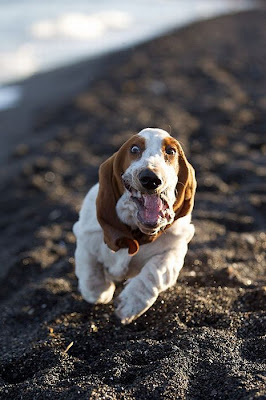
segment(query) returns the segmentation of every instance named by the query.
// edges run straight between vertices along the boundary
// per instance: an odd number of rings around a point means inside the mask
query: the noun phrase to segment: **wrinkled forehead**
[[[136,135],[144,139],[145,147],[145,157],[154,156],[158,154],[161,154],[162,150],[163,144],[165,141],[165,139],[170,138],[170,135],[165,131],[161,129],[151,128],[146,128]]]

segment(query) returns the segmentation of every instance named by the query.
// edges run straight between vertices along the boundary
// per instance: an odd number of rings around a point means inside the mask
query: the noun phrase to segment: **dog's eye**
[[[140,153],[140,149],[137,145],[133,145],[130,150],[131,153],[134,154],[139,154]]]
[[[166,150],[165,150],[168,155],[175,155],[176,153],[176,149],[172,147],[167,147]]]

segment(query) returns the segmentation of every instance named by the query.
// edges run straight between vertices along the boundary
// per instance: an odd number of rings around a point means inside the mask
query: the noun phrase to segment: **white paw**
[[[129,324],[140,316],[153,304],[156,299],[148,299],[139,297],[134,294],[130,293],[131,291],[126,287],[117,298],[115,302],[117,306],[115,310],[116,316],[120,319],[122,324]]]
[[[88,302],[92,304],[97,304],[101,303],[102,304],[106,304],[110,302],[112,300],[115,289],[115,284],[112,282],[110,282],[108,287],[101,291],[97,290],[90,290],[86,285],[80,284],[79,285],[79,289],[81,293],[83,298]]]

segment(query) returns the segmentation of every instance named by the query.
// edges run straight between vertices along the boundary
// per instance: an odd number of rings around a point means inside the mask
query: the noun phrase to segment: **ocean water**
[[[36,0],[0,0],[0,109],[11,107],[20,97],[19,85],[13,83],[37,73],[50,70],[114,50],[121,49],[162,34],[176,27],[182,26],[194,21],[207,18],[226,13],[246,9],[252,6],[251,0],[212,0],[208,1],[194,0],[135,0],[131,2],[123,0],[47,0],[43,2]]]

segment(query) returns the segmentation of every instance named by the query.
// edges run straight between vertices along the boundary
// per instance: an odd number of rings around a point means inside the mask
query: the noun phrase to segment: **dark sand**
[[[36,117],[34,135],[44,138],[41,146],[19,146],[11,161],[23,165],[17,175],[4,180],[1,185],[1,264],[6,275],[1,286],[1,342],[0,399],[262,399],[266,399],[265,312],[266,286],[265,277],[266,219],[265,215],[266,137],[266,13],[255,11],[199,23],[139,47],[128,54],[128,58],[63,107]],[[83,198],[90,186],[96,182],[99,164],[132,134],[147,126],[157,126],[171,131],[182,143],[197,173],[198,188],[193,218],[197,229],[177,284],[163,294],[149,311],[133,324],[122,327],[113,314],[113,304],[93,307],[84,301],[78,292],[74,271],[74,239],[71,229]]]

